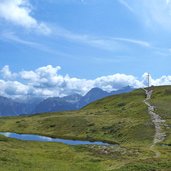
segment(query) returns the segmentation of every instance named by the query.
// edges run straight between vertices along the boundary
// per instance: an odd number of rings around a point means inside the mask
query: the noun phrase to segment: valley
[[[118,146],[81,145],[77,146],[73,146],[50,142],[29,142],[12,139],[0,136],[0,150],[2,154],[0,158],[0,164],[8,170],[17,169],[25,167],[26,170],[33,169],[37,170],[51,168],[48,170],[54,170],[57,168],[61,171],[83,170],[102,171],[108,170],[113,171],[132,171],[140,170],[144,171],[155,170],[169,171],[171,167],[171,127],[171,109],[170,105],[171,97],[171,86],[163,86],[159,87],[153,87],[153,92],[148,100],[151,105],[155,106],[154,111],[165,121],[165,125],[161,125],[161,131],[165,133],[165,140],[154,142],[156,135],[156,126],[151,118],[147,104],[143,103],[146,98],[146,94],[142,88],[128,93],[110,96],[94,102],[77,111],[71,111],[47,113],[28,116],[8,117],[0,117],[0,132],[12,132],[28,134],[37,134],[57,138],[99,141],[107,142],[113,144],[118,144]],[[155,144],[155,150],[150,148]],[[160,153],[160,156],[156,156],[156,152]]]

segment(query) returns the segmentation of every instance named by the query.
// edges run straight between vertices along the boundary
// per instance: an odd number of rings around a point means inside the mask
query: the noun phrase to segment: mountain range
[[[24,102],[0,96],[0,116],[14,116],[24,114],[33,114],[37,113],[54,112],[64,111],[73,110],[77,110],[87,105],[92,102],[105,97],[117,94],[128,93],[126,92],[131,92],[134,88],[127,86],[119,90],[110,92],[105,91],[99,88],[95,88],[91,89],[88,93],[83,96],[82,96],[78,94],[73,94],[68,96],[62,97],[51,97],[43,100],[39,98],[37,99],[32,99],[26,102]]]

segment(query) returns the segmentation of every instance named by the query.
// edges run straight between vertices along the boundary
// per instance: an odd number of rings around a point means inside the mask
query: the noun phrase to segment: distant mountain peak
[[[0,97],[0,116],[14,115],[25,114],[41,113],[46,112],[53,112],[79,109],[87,105],[92,102],[103,98],[111,95],[118,94],[126,93],[132,91],[134,88],[130,86],[126,86],[116,91],[109,92],[105,91],[98,87],[95,87],[90,90],[83,96],[79,94],[75,93],[67,96],[61,97],[51,97],[43,100],[38,98],[29,99],[26,103],[26,101],[19,101],[8,98],[1,96]]]
[[[100,88],[96,87],[95,87],[93,88],[87,92],[85,96],[92,93],[108,93]]]

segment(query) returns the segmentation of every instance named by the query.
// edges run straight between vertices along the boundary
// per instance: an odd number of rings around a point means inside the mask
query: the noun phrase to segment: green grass
[[[169,171],[171,164],[168,157],[164,158],[156,159],[152,157],[154,155],[146,148],[132,147],[132,148],[116,146],[104,147],[92,145],[88,146],[70,146],[58,143],[29,142],[16,140],[0,136],[0,150],[1,154],[0,157],[0,161],[1,171],[15,171],[24,170],[28,171],[33,170],[37,171],[42,170],[53,171],[51,170],[58,171],[108,171],[106,170],[114,171],[116,170],[121,171],[148,170],[160,170]]]
[[[126,164],[127,165],[120,167],[122,168],[116,169],[114,170],[116,171],[159,171],[163,170],[166,171],[170,171],[171,167],[171,163],[169,159],[161,160],[163,159],[149,159],[147,160],[143,160],[138,162]]]
[[[164,142],[162,143],[170,144],[171,146],[171,86],[164,86],[160,87],[154,87],[154,91],[153,95],[152,102],[156,107],[156,111],[165,121],[166,119],[166,123],[168,127],[169,128],[163,128],[167,134],[167,136]]]
[[[85,171],[90,170],[94,171],[99,170],[104,170],[99,159],[95,157],[91,157],[91,153],[90,156],[87,151],[82,150],[82,151],[75,148],[77,147],[72,147],[57,143],[49,143],[29,142],[25,142],[14,140],[9,139],[2,137],[0,137],[0,152],[1,150],[0,161],[1,171],[10,170],[12,171],[17,170],[34,170],[41,171],[39,170],[70,171],[68,170],[74,171],[78,171],[82,170]],[[96,159],[96,162],[92,162],[95,161]]]
[[[53,113],[46,113],[37,115],[0,118],[0,131],[5,131],[21,133],[26,133],[39,134],[54,137],[58,137],[72,139],[99,140],[119,144],[118,146],[103,147],[94,145],[84,146],[71,146],[58,143],[28,142],[11,139],[0,136],[0,170],[38,170],[81,171],[79,170],[88,171],[116,171],[155,171],[167,171],[171,170],[171,147],[160,144],[156,147],[161,153],[161,157],[157,159],[153,157],[155,152],[148,150],[152,143],[155,132],[154,127],[148,114],[147,107],[143,102],[145,95],[144,91],[140,89],[130,93],[108,97],[97,101],[85,107],[79,111],[72,111]],[[152,101],[157,107],[156,111],[160,114],[162,118],[166,119],[168,125],[170,125],[171,111],[171,89],[170,85],[165,87],[155,87]],[[164,144],[170,144],[170,129],[162,128],[168,133]]]

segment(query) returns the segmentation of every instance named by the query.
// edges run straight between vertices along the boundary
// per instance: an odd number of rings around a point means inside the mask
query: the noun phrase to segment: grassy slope
[[[28,171],[32,170],[36,171],[45,170],[64,171],[68,170],[78,171],[82,170],[84,171],[91,170],[93,170],[91,171],[104,169],[101,165],[98,158],[92,157],[85,151],[84,150],[80,151],[73,147],[70,147],[62,144],[54,143],[46,143],[32,142],[28,142],[13,140],[0,136],[0,152],[1,150],[0,161],[1,171],[6,170],[14,171],[15,170],[24,170]],[[97,160],[97,162],[92,162],[93,160]]]
[[[108,141],[115,143],[116,142],[120,144],[120,147],[107,147],[109,148],[94,146],[74,147],[56,143],[46,143],[26,142],[8,139],[1,136],[0,139],[0,151],[3,152],[0,158],[0,165],[2,164],[6,170],[10,170],[10,168],[15,168],[19,170],[19,167],[24,168],[33,168],[39,170],[41,164],[41,170],[54,170],[58,168],[59,171],[66,170],[66,171],[79,170],[115,170],[117,167],[119,171],[129,170],[133,171],[134,170],[168,170],[171,168],[170,155],[170,147],[166,146],[163,147],[157,146],[162,153],[162,157],[159,159],[153,159],[153,152],[149,151],[149,148],[152,142],[154,134],[154,127],[147,112],[147,107],[142,102],[145,97],[143,90],[137,90],[133,92],[126,94],[112,96],[95,102],[91,104],[79,111],[57,113],[53,113],[24,117],[0,118],[0,131],[8,131],[22,133],[32,133],[58,137],[81,139],[90,139]],[[164,96],[156,91],[163,91],[166,87],[159,87],[160,88],[155,88],[153,102],[160,106],[166,105],[167,101],[163,100]],[[167,115],[167,119],[169,118],[171,109],[159,107],[157,110],[161,111]],[[171,95],[168,95],[167,100],[171,99]],[[171,87],[167,87],[168,90],[171,90]],[[47,169],[43,169],[43,167],[47,167]],[[165,141],[170,141],[169,138]]]
[[[164,143],[169,144],[171,145],[171,86],[163,86],[161,87],[154,87],[154,91],[152,99],[152,103],[153,103],[155,107],[156,105],[156,111],[165,121],[166,119],[166,124],[168,125],[168,129],[164,128],[166,133],[167,133],[167,136]]]

